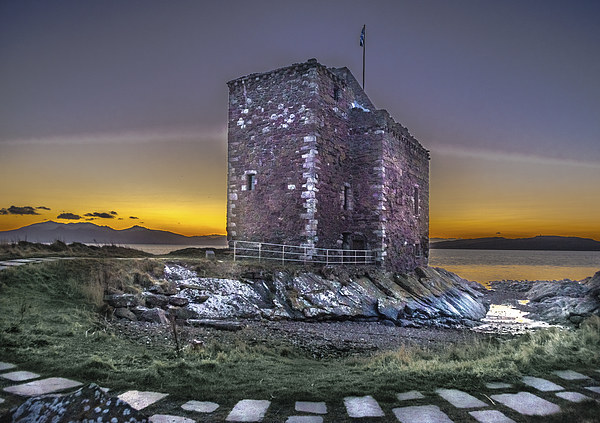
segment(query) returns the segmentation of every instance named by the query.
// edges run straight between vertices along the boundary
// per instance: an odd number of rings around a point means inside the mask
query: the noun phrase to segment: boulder
[[[145,302],[147,307],[151,308],[156,307],[166,307],[169,303],[169,297],[165,296],[166,295],[154,294],[147,294],[145,297]]]
[[[120,399],[108,396],[97,385],[92,383],[70,394],[60,394],[44,395],[30,398],[2,418],[15,423],[38,422],[102,421],[106,422],[117,421],[125,421],[133,423],[145,423],[149,421],[144,415]]]
[[[120,318],[132,321],[138,321],[137,317],[133,312],[126,308],[120,307],[121,308],[116,308],[113,315],[118,318]]]
[[[155,323],[164,324],[169,324],[169,321],[164,310],[160,308],[152,308],[145,311],[141,314],[141,320]]]
[[[139,304],[139,299],[136,295],[132,294],[113,294],[105,296],[105,301],[111,306],[116,308],[131,307],[135,306]]]
[[[187,305],[189,302],[188,298],[176,296],[172,296],[168,298],[168,300],[169,304],[175,306],[179,307],[183,307]]]

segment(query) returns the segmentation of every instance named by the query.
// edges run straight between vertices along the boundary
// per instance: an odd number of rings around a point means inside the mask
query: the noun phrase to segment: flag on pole
[[[364,24],[360,35],[360,46],[362,47],[364,46],[365,36],[365,26]]]

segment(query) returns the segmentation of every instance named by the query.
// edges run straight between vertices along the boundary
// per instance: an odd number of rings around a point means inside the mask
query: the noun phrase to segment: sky
[[[137,225],[189,235],[224,234],[226,223],[227,81],[252,73],[262,72],[315,58],[330,68],[347,66],[359,81],[362,76],[362,52],[358,39],[363,23],[367,26],[366,92],[378,108],[387,110],[430,151],[430,237],[465,238],[488,236],[523,237],[539,235],[583,236],[600,240],[600,57],[600,1],[507,0],[335,1],[189,1],[117,0],[61,1],[3,0],[0,6],[0,231],[48,220],[70,222],[89,221],[119,229]]]

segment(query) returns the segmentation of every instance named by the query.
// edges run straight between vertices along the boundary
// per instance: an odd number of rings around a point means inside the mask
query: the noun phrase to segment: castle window
[[[419,215],[419,191],[418,187],[414,187],[413,197],[414,207],[414,213],[415,215]]]
[[[415,249],[415,257],[421,257],[422,255],[422,251],[420,243],[416,243],[414,247]]]
[[[255,189],[256,179],[256,174],[252,173],[251,174],[247,174],[247,190],[250,191],[254,190]]]
[[[333,96],[334,100],[338,101],[340,97],[340,88],[336,85],[334,85],[333,92]]]
[[[350,187],[347,183],[344,187],[343,196],[343,210],[349,210],[350,208]]]

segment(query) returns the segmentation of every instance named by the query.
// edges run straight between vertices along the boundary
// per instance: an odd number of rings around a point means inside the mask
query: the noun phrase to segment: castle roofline
[[[228,81],[227,84],[230,88],[237,85],[254,80],[266,79],[273,75],[291,72],[304,72],[311,68],[318,68],[329,74],[330,77],[335,81],[341,84],[345,84],[345,80],[333,71],[335,68],[328,68],[320,63],[314,58],[313,58],[301,63],[297,63],[284,67],[261,73],[254,73]]]

